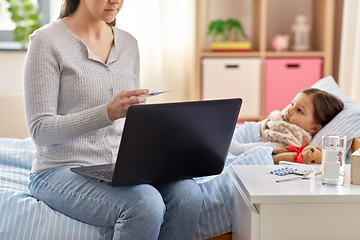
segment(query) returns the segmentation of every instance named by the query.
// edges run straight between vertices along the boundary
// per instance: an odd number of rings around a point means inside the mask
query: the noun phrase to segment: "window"
[[[0,0],[0,44],[2,41],[2,43],[6,42],[8,43],[13,41],[13,35],[12,31],[15,27],[15,25],[11,20],[10,18],[11,16],[7,9],[8,9],[10,5],[9,4],[6,0]],[[44,25],[50,22],[50,1],[48,0],[31,0],[36,7],[37,5],[40,12],[41,12],[42,16],[41,24]],[[0,46],[3,49],[8,47],[2,47]]]

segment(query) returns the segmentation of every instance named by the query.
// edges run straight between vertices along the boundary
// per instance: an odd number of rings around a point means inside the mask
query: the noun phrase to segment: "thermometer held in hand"
[[[147,94],[146,94],[142,96],[149,97],[156,96],[163,93],[169,92],[172,90],[165,90],[161,91],[156,90],[152,91],[151,91]]]

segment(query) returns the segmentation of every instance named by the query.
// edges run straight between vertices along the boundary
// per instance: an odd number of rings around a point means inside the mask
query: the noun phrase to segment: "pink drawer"
[[[322,58],[267,58],[265,61],[265,76],[264,107],[264,114],[267,116],[272,110],[281,110],[289,104],[299,91],[303,89],[308,88],[322,77]]]

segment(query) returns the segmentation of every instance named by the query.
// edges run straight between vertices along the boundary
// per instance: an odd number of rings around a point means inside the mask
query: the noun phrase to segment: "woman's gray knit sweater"
[[[107,104],[119,93],[124,90],[139,88],[139,55],[137,41],[127,32],[114,28],[114,44],[106,64],[99,60],[86,46],[83,41],[72,32],[62,20],[58,20],[34,32],[30,37],[30,42],[25,63],[24,78],[25,110],[27,123],[30,134],[37,147],[32,169],[33,174],[49,168],[65,165],[81,165],[85,166],[97,164],[113,163],[116,159],[124,122],[123,118],[112,123],[108,117]]]

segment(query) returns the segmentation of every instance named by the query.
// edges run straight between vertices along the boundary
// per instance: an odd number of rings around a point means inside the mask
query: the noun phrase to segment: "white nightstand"
[[[286,182],[276,183],[276,180],[284,178],[279,176],[270,174],[269,171],[281,166],[259,166],[247,165],[245,166],[233,166],[232,171],[234,178],[234,191],[233,234],[232,239],[271,240],[269,239],[304,240],[308,239],[325,240],[345,240],[360,239],[360,185],[351,185],[349,176],[350,168],[346,166],[345,186],[341,187],[336,187],[322,186],[320,175],[316,176],[313,183],[309,180],[298,179]]]

